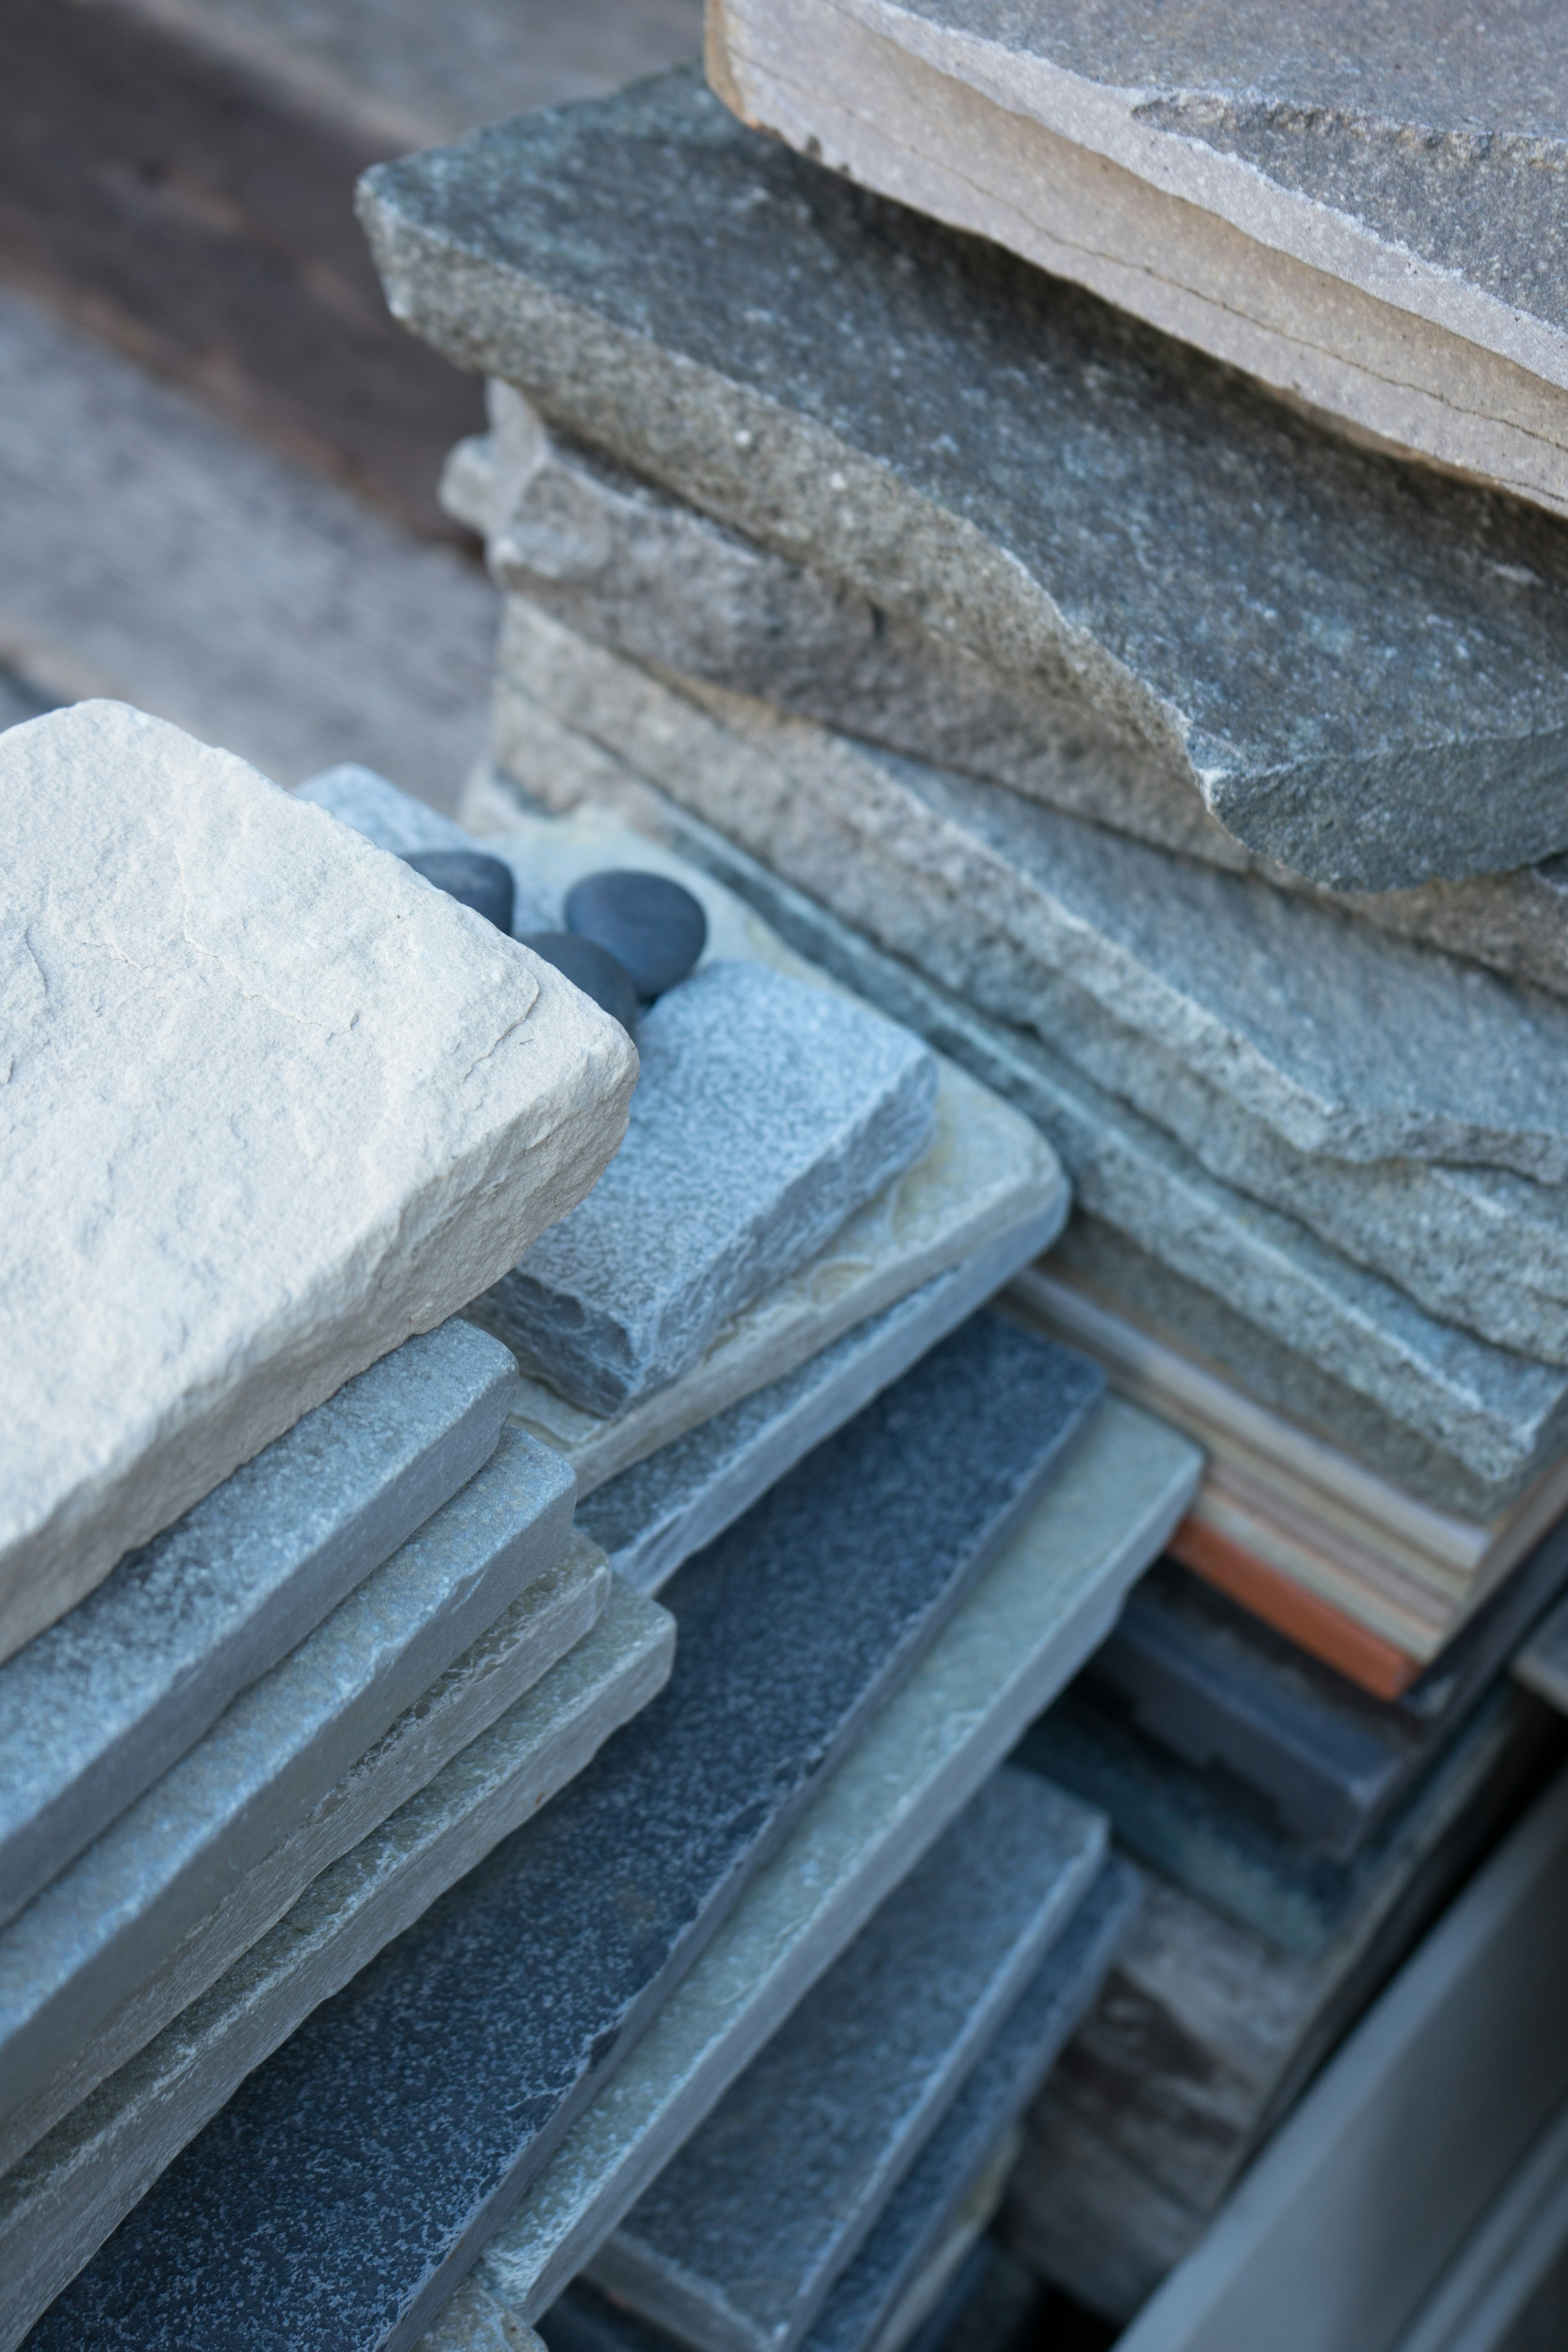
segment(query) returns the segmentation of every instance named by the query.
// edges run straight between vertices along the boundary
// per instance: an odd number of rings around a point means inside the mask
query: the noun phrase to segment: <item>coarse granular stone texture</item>
[[[31,2095],[0,2116],[0,2174],[149,2042],[268,1931],[311,1882],[425,1785],[591,1630],[607,1601],[611,1575],[601,1550],[574,1530],[554,1564],[537,1577],[349,1769],[272,1850],[239,1877],[151,1973],[74,2048],[66,2063]]]
[[[637,1063],[626,1034],[492,929],[231,757],[120,705],[88,702],[6,730],[0,745],[6,855],[10,1076],[0,1157],[13,1205],[3,1307],[7,1440],[0,1514],[0,1653],[13,1651],[99,1584],[119,1558],[173,1522],[237,1467],[388,1349],[468,1303],[584,1195],[621,1138]]]
[[[674,679],[697,680],[946,769],[996,782],[1044,803],[1236,872],[1258,872],[1286,889],[1314,889],[1287,867],[1247,852],[1214,817],[1191,786],[1127,755],[1068,758],[1049,707],[973,655],[740,534],[582,445],[555,436],[513,386],[490,383],[491,432],[458,446],[447,465],[442,493],[453,514],[485,535],[489,565],[499,583],[577,634]],[[1568,889],[1560,858],[1513,872],[1379,894],[1323,894],[1363,919],[1563,994],[1568,994]]]
[[[735,1311],[811,1260],[852,1214],[921,1157],[933,1135],[937,1065],[921,1042],[876,1013],[749,962],[719,962],[660,998],[637,1024],[641,1073],[625,1144],[589,1196],[473,1307],[474,1316],[511,1348],[524,1368],[588,1411],[612,1413],[689,1371]]]
[[[1421,11],[1329,7],[1283,37],[1261,6],[1163,11],[1142,1],[1046,9],[982,0],[717,1],[709,19],[710,72],[732,106],[811,155],[938,218],[984,235],[1351,425],[1568,511],[1568,278],[1555,245],[1568,144],[1553,15],[1537,0],[1494,27],[1442,5]]]
[[[1020,1771],[1004,1769],[975,1797],[806,1997],[634,2208],[586,2269],[593,2283],[673,2336],[711,2352],[794,2352],[836,2280],[872,2231],[880,2210],[1101,1868],[1107,1853],[1105,1820]]]
[[[0,1668],[0,1926],[11,1917],[207,1728],[238,1691],[271,1666],[479,1470],[494,1448],[515,1387],[510,1354],[463,1321],[406,1341],[272,1443],[151,1544],[124,1558],[98,1590]]]
[[[1188,1506],[1201,1464],[1196,1451],[1163,1424],[1112,1398],[1100,1411],[1072,1458],[901,1690],[883,1708],[620,2068],[568,2135],[489,2247],[477,2285],[521,2320],[538,2315],[551,2304],[816,1980],[1103,1639],[1128,1590]],[[444,2315],[423,2340],[426,2352],[451,2352]]]
[[[325,1796],[345,1770],[562,1551],[571,1523],[575,1485],[566,1465],[521,1433],[508,1428],[487,1465],[286,1658],[238,1696],[207,1733],[0,1934],[0,2041],[7,2105],[19,2102],[69,2061],[78,2044],[163,1963],[184,1936]]]
[[[1350,446],[1211,362],[1004,253],[879,197],[736,123],[694,75],[675,74],[605,100],[515,121],[367,174],[361,206],[395,310],[458,362],[517,384],[549,419],[721,520],[1030,681],[1059,706],[1061,735],[1110,737],[1188,782],[1246,845],[1336,888],[1381,889],[1516,866],[1568,845],[1568,535],[1555,518]]]
[[[1489,1164],[1555,1183],[1568,1167],[1568,1091],[1555,1076],[1568,1045],[1568,1007],[1445,954],[1369,929],[1338,908],[1181,857],[982,782],[889,753],[719,689],[650,677],[512,599],[502,640],[497,758],[512,766],[508,689],[514,685],[808,891],[986,1009],[1056,1039],[1088,1026],[1087,1060],[1132,1071],[1127,1084],[1152,1116],[1195,1080],[1240,1127],[1230,1155],[1245,1162],[1251,1129],[1263,1128],[1257,1151],[1339,1166],[1398,1158]]]
[[[402,1930],[576,1776],[607,1738],[653,1697],[668,1676],[674,1644],[674,1622],[655,1602],[615,1586],[599,1622],[566,1656],[375,1831],[321,1874],[270,1931],[176,2016],[150,2045],[68,2116],[0,2182],[0,2340],[7,2351],[251,2070]]]
[[[292,2347],[400,2347],[414,2342],[600,2081],[629,2047],[848,1745],[901,1682],[1029,1509],[1099,1398],[1099,1381],[1079,1360],[986,1316],[973,1318],[785,1478],[667,1588],[679,1633],[669,1687],[588,1767],[564,1799],[495,1852],[251,2075],[40,2322],[37,2345],[89,2337],[195,2352],[243,2336]]]

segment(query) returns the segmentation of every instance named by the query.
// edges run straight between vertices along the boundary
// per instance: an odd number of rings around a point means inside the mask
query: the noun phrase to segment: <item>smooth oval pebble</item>
[[[403,861],[438,888],[482,916],[510,937],[513,917],[515,887],[511,870],[503,861],[487,853],[460,849],[438,849],[404,855]]]
[[[595,941],[616,957],[630,975],[640,998],[653,999],[686,978],[696,963],[707,941],[707,920],[700,901],[680,884],[657,874],[626,869],[610,869],[585,877],[572,888],[563,904],[568,931]]]
[[[613,954],[591,939],[568,932],[542,932],[527,935],[521,942],[559,971],[629,1032],[634,1029],[637,1013],[637,992],[627,971]]]

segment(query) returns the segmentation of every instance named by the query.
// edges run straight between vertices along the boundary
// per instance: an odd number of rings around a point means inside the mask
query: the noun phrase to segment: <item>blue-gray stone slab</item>
[[[1100,1399],[1100,1376],[1081,1360],[986,1315],[963,1327],[793,1472],[666,1589],[679,1630],[671,1683],[540,1818],[505,1842],[248,2078],[32,2331],[33,2352],[85,2346],[221,2352],[400,2352],[418,2336],[560,2138],[877,1708],[896,1689],[1042,1489]]]
[[[692,1366],[733,1312],[813,1258],[852,1213],[919,1158],[933,1133],[937,1065],[910,1032],[852,1000],[752,962],[715,961],[658,1001],[637,1025],[641,1071],[626,1141],[586,1199],[536,1241],[517,1267],[474,1303],[471,1313],[512,1349],[523,1367],[584,1409],[608,1414],[673,1381]]]
[[[126,1556],[90,1595],[0,1666],[0,1927],[9,1920],[211,1726],[234,1696],[292,1649],[342,1598],[475,1474],[495,1447],[515,1384],[513,1362],[502,1347],[458,1319],[397,1347],[274,1441],[149,1544]]]
[[[980,1791],[823,1978],[661,2173],[586,2268],[589,2280],[647,2319],[708,2352],[794,2352],[837,2279],[870,2232],[883,2206],[1089,1888],[1106,1857],[1105,1819],[1018,1769],[1004,1768]]]
[[[547,1448],[510,1426],[479,1472],[280,1663],[234,1700],[212,1728],[0,1934],[0,2104],[8,2111],[68,2060],[79,2042],[164,1961],[182,1936],[216,1906],[335,1784],[345,1771],[559,1554],[569,1535],[576,1484],[568,1466]]]
[[[321,807],[381,848],[401,857],[434,851],[472,853],[478,845],[471,834],[370,769],[355,763],[342,763],[311,777],[297,788],[297,796]],[[511,926],[513,937],[560,929],[562,920],[561,892],[542,886],[518,860],[502,856],[512,874],[514,888]]]

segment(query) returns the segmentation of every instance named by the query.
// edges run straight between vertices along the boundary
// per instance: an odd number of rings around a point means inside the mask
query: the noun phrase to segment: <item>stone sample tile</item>
[[[816,0],[721,0],[710,16],[710,72],[736,110],[858,182],[1002,245],[1355,428],[1568,512],[1568,275],[1555,254],[1555,186],[1567,158],[1552,15],[1537,5],[1492,31],[1431,10],[1425,17],[1328,9],[1286,43],[1262,10],[1207,8],[1177,19],[1141,0],[1110,9],[999,10],[967,0],[852,0],[844,7]]]
[[[487,2251],[477,2284],[521,2321],[539,2315],[561,2292],[773,2032],[1105,1636],[1127,1591],[1186,1508],[1200,1466],[1195,1450],[1154,1420],[1109,1399],[1055,1483],[903,1687],[883,1708],[613,2078],[577,2123]],[[427,2352],[450,2352],[442,2318],[424,2339]]]
[[[1146,761],[1064,737],[1048,701],[919,623],[895,619],[837,583],[750,540],[580,444],[556,437],[513,386],[490,383],[491,430],[454,449],[442,483],[448,510],[486,537],[489,566],[500,587],[594,643],[658,672],[743,696],[936,766],[1002,784],[1029,799],[1236,872],[1258,872],[1285,889],[1315,890],[1290,869],[1248,852],[1210,814],[1196,791]],[[1381,894],[1320,893],[1364,920],[1563,994],[1568,994],[1568,882],[1556,858],[1515,872]]]
[[[38,2345],[88,2334],[195,2351],[259,2326],[296,2346],[405,2346],[435,2314],[590,2095],[643,2030],[836,1762],[900,1685],[1031,1507],[1100,1400],[1100,1378],[1078,1360],[984,1315],[973,1319],[787,1476],[667,1588],[679,1638],[668,1688],[582,1773],[567,1796],[495,1852],[251,2075],[226,2109],[165,2174],[40,2325]]]
[[[570,1528],[575,1486],[566,1465],[521,1433],[508,1428],[488,1465],[289,1655],[237,1698],[208,1732],[0,1934],[0,2036],[6,2104],[20,2102],[69,2060],[78,2044],[163,1963],[184,1936],[323,1798],[348,1768],[560,1553]]]
[[[584,1409],[609,1415],[689,1371],[732,1315],[817,1255],[852,1215],[923,1155],[932,1138],[937,1068],[924,1044],[872,1011],[750,962],[713,962],[644,1012],[637,1028],[641,1073],[625,1143],[585,1201],[537,1241],[514,1269],[474,1304],[475,1317],[510,1346],[524,1369]]]
[[[606,1739],[655,1696],[670,1673],[674,1622],[657,1604],[617,1586],[591,1633],[372,1834],[322,1873],[277,1924],[0,2181],[0,2340],[8,2351],[248,2074],[443,1894],[575,1777]]]
[[[837,2279],[874,2229],[881,2210],[1083,1897],[1107,1855],[1103,1818],[1006,1768],[980,1791],[811,1991],[632,2210],[586,2269],[591,2282],[671,2335],[712,2352],[794,2352]]]
[[[310,1883],[428,1782],[593,1628],[610,1593],[610,1571],[598,1548],[574,1531],[560,1555],[349,1769],[275,1847],[231,1885],[217,1905],[183,1936],[163,1962],[75,2046],[67,2061],[36,2092],[0,2116],[0,2174],[157,2034],[271,1927]]]
[[[15,950],[4,1165],[17,1204],[10,1223],[17,1261],[4,1287],[9,1435],[0,1519],[0,1651],[12,1652],[99,1584],[119,1558],[170,1524],[237,1467],[392,1347],[465,1305],[584,1193],[620,1139],[637,1063],[625,1034],[475,919],[235,760],[118,704],[85,703],[6,730],[0,750]],[[184,1138],[181,1181],[170,1183],[169,1133]]]
[[[461,1486],[493,1452],[514,1388],[510,1356],[468,1325],[457,1320],[405,1341],[279,1437],[152,1543],[125,1557],[95,1592],[0,1667],[0,1927],[204,1733],[239,1690],[268,1669]]]
[[[511,123],[366,175],[361,206],[394,310],[458,362],[517,384],[549,419],[732,526],[1050,691],[1068,729],[1131,747],[1189,785],[1246,845],[1334,887],[1379,889],[1512,867],[1568,844],[1562,646],[1568,638],[1568,541],[1556,520],[1352,446],[1210,362],[1055,279],[826,172],[732,121],[695,75],[675,74],[611,100]],[[895,355],[867,399],[866,349]]]
[[[803,1456],[992,1297],[1007,1278],[1049,1246],[1060,1229],[1060,1212],[1036,1217],[855,1328],[795,1371],[744,1398],[598,1486],[579,1505],[576,1523],[607,1551],[616,1572],[637,1589],[655,1592],[685,1559],[721,1532]]]

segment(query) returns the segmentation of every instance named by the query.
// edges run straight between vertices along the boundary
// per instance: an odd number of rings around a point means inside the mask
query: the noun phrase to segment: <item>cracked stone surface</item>
[[[1558,519],[1349,445],[1208,360],[1022,262],[858,187],[737,123],[694,76],[677,73],[607,100],[509,123],[368,174],[361,205],[395,310],[459,362],[518,385],[547,418],[728,524],[1023,678],[1059,705],[1062,727],[1136,749],[1188,785],[1247,847],[1339,889],[1389,889],[1517,866],[1568,845],[1568,534]]]
[[[12,1652],[90,1591],[114,1566],[380,1355],[462,1307],[586,1192],[622,1136],[637,1063],[624,1032],[487,925],[238,761],[121,705],[90,701],[7,730],[0,745],[8,878],[5,954],[10,1082],[0,1093],[9,1252],[0,1309],[7,1438],[0,1493],[0,1654]]]
[[[1557,18],[1544,0],[1485,21],[1445,0],[1420,8],[1331,6],[1285,26],[1260,5],[1162,10],[1146,0],[1046,6],[1020,0],[719,0],[709,16],[709,68],[730,104],[816,159],[962,228],[979,232],[1321,411],[1558,510],[1568,510],[1568,276],[1561,254],[1561,186],[1568,152],[1568,89],[1557,58]]]

